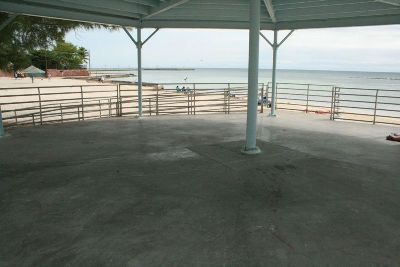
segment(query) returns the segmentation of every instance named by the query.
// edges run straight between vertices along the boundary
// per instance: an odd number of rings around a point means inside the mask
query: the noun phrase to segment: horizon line
[[[146,70],[186,70],[207,69],[226,69],[245,70],[248,68],[242,67],[144,67],[141,69]],[[387,73],[400,74],[400,71],[386,71],[354,70],[341,70],[319,69],[293,69],[283,68],[279,68],[276,70],[291,71],[313,71],[318,72],[316,71],[338,72],[349,72],[372,73]],[[137,70],[137,68],[133,67],[94,67],[89,69],[90,70]],[[272,71],[272,69],[268,68],[259,68],[259,70],[265,70]]]

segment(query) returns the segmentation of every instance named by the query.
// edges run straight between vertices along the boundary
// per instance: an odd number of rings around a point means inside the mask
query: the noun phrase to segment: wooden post
[[[196,84],[193,84],[193,91],[194,105],[194,115],[196,115]]]
[[[4,136],[5,134],[3,122],[3,118],[2,114],[1,105],[0,106],[0,138]]]
[[[187,95],[187,110],[188,108],[187,112],[188,116],[190,113],[190,108],[189,104],[190,92],[188,92]]]
[[[309,101],[309,92],[310,86],[308,83],[307,87],[307,91],[306,102],[306,113],[308,113]]]
[[[227,94],[228,100],[228,114],[230,114],[230,82],[228,85],[228,96]]]
[[[259,113],[263,113],[264,111],[264,84],[262,84],[261,91],[261,112]]]
[[[338,87],[334,87],[333,100],[333,109],[332,116],[332,120],[335,120],[336,106],[337,89],[337,88]]]
[[[109,103],[108,107],[109,106],[108,110],[109,108],[109,117],[112,117],[112,105],[111,101],[112,103],[111,99],[110,97],[108,101]]]
[[[32,114],[32,123],[34,127],[35,125],[35,116],[36,115]]]
[[[17,112],[18,111],[14,110],[15,122],[17,125],[18,123],[18,119]]]
[[[116,89],[117,94],[116,99],[117,99],[116,104],[116,116],[119,116],[119,82],[117,85],[117,91]]]
[[[151,117],[152,115],[152,110],[151,103],[152,105],[151,100],[151,98],[147,99],[149,100],[149,113]]]
[[[82,112],[81,110],[82,114],[82,120],[84,120],[84,107],[83,92],[83,86],[80,86],[81,92],[81,104]]]
[[[375,102],[374,111],[373,123],[375,126],[376,122],[377,106],[378,104],[379,90],[376,90]]]
[[[336,87],[332,86],[332,90],[331,101],[330,116],[330,120],[334,120],[333,114],[334,110],[334,92],[335,88]]]
[[[101,104],[101,100],[98,100],[99,106],[99,118],[103,117],[102,116],[102,111]]]
[[[40,87],[37,88],[38,92],[39,107],[40,117],[40,123],[42,126],[43,122],[42,113],[42,109],[41,96]]]
[[[63,124],[63,108],[61,103],[60,105],[60,111],[61,121]]]
[[[123,105],[122,97],[122,93],[121,86],[120,84],[119,93],[119,107],[120,109],[119,116],[123,116],[123,106],[122,103]]]
[[[224,93],[223,91],[224,97],[224,103],[223,108],[224,114],[227,114],[227,89],[224,89]]]
[[[193,113],[193,97],[192,92],[193,91],[189,90],[190,98],[190,112],[191,116]]]
[[[159,88],[157,84],[156,97],[156,114],[158,117],[159,113]]]

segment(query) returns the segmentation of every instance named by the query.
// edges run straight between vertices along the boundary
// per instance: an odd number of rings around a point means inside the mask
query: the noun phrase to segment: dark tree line
[[[64,38],[67,32],[80,28],[91,29],[105,27],[105,28],[114,29],[113,27],[95,24],[36,17],[22,16],[18,16],[0,32],[0,69],[9,71],[21,69],[33,64],[40,68],[45,69],[47,64],[48,68],[77,68],[87,60],[87,50],[65,42]],[[0,23],[7,19],[7,13],[0,13]]]

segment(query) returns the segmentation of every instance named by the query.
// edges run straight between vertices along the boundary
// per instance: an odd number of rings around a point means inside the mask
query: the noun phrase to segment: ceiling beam
[[[14,20],[17,15],[13,14],[8,14],[8,17],[4,21],[0,23],[0,31],[4,29],[7,26]]]
[[[131,40],[136,46],[138,46],[138,42],[136,40],[130,33],[126,27],[122,27],[125,32]]]
[[[350,17],[346,18],[324,19],[325,18],[318,19],[304,20],[292,21],[278,22],[276,26],[279,30],[302,29],[330,28],[339,27],[350,27],[367,26],[388,25],[392,25],[399,24],[400,18],[400,14],[385,14],[387,15],[374,16],[356,17],[358,18]]]
[[[275,12],[277,12],[281,10],[294,9],[300,9],[330,7],[341,7],[346,8],[346,6],[351,5],[357,5],[361,6],[364,5],[377,4],[376,0],[349,0],[345,1],[341,0],[328,0],[330,1],[314,2],[302,2],[286,4],[285,5],[281,4],[275,4],[274,6]]]
[[[188,19],[177,21],[166,20],[160,19],[155,19],[153,20],[146,20],[142,22],[141,26],[145,28],[192,28],[215,29],[241,29],[248,30],[248,20],[241,21],[223,20],[220,21],[212,20],[199,21],[195,19],[190,20]],[[273,29],[273,25],[271,23],[261,22],[262,29],[269,29],[267,30]]]
[[[323,19],[328,20],[332,19],[366,17],[368,17],[373,24],[374,16],[387,15],[400,14],[400,9],[395,7],[380,8],[376,8],[370,9],[367,7],[359,8],[350,8],[342,10],[332,10],[328,9],[319,11],[315,9],[310,9],[305,11],[293,10],[288,10],[284,12],[283,11],[279,12],[280,17],[285,19],[281,19],[280,21],[289,21],[293,23],[300,20],[314,20]]]
[[[144,17],[143,18],[143,19],[147,19],[154,16],[164,12],[171,9],[188,2],[190,0],[172,0],[164,2],[157,7],[151,9],[150,13]]]
[[[124,2],[140,4],[152,7],[154,7],[158,6],[159,3],[158,0],[123,0]]]
[[[248,23],[248,1],[242,0],[163,0],[86,0],[0,0],[0,11],[18,14],[106,24],[150,28],[207,28],[230,29],[248,29]],[[273,3],[273,13],[275,17],[275,24],[270,19],[269,11],[263,10],[263,17],[261,21],[261,29],[269,30],[321,28],[335,27],[363,26],[400,24],[400,6],[392,5],[400,0],[287,0],[282,1],[274,0],[270,1],[264,0],[262,4]],[[152,13],[154,17],[141,21],[146,14],[136,14],[134,9],[124,9],[117,4],[124,5],[141,5]],[[112,7],[104,9],[105,2],[112,3]],[[140,15],[139,19],[133,16]],[[150,5],[160,3],[153,7]],[[161,15],[155,16],[154,12]],[[381,1],[391,2],[387,4]],[[93,5],[93,9],[87,9]],[[301,1],[304,6],[299,5]]]
[[[80,10],[84,12],[87,11],[100,13],[108,15],[125,16],[125,17],[140,18],[141,14],[139,13],[128,12],[125,8],[125,10],[121,10],[111,9],[107,7],[102,7],[101,4],[94,6],[92,6],[84,2],[82,4],[77,2],[72,3],[71,1],[65,0],[54,1],[50,2],[46,0],[24,0],[27,2],[41,4],[39,5],[43,7],[56,8],[71,8]]]
[[[272,0],[263,0],[266,7],[269,15],[273,23],[276,23],[277,21],[275,12],[272,2]]]
[[[128,2],[121,2],[123,1],[118,2],[106,0],[84,0],[86,1],[78,0],[61,0],[64,2],[69,2],[70,6],[69,7],[73,8],[75,4],[76,5],[85,5],[90,7],[94,7],[107,9],[112,10],[116,10],[134,13],[143,14],[148,14],[150,10],[150,7],[140,4]],[[59,2],[59,1],[37,0],[25,0],[28,1],[44,1],[50,3],[48,4],[52,4],[55,2]]]
[[[40,7],[38,6],[20,3],[0,1],[0,11],[11,13],[18,13],[22,15],[27,15],[51,18],[85,22],[94,23],[113,25],[130,26],[134,27],[138,25],[138,20],[130,18],[114,16],[103,15],[94,13],[82,12],[72,10],[55,8],[45,7]]]
[[[377,0],[377,2],[379,2],[387,4],[396,6],[400,6],[400,0]]]

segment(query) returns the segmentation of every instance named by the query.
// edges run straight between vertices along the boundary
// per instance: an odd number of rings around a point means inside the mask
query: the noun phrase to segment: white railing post
[[[0,138],[4,136],[5,134],[3,123],[2,115],[1,106],[0,107]]]
[[[374,107],[374,111],[373,124],[376,124],[377,108],[378,102],[379,93],[379,90],[376,90],[375,101]]]
[[[270,116],[276,116],[276,99],[277,95],[276,90],[276,75],[277,59],[277,55],[278,45],[277,41],[278,35],[278,31],[276,30],[274,30],[274,41],[272,46],[273,52],[273,58],[272,77],[272,85],[271,104],[271,111]]]
[[[141,37],[141,29],[139,26],[137,29],[137,65],[138,71],[137,69],[138,75],[138,87],[137,85],[138,91],[138,115],[141,116],[142,116],[142,47],[143,45]]]

